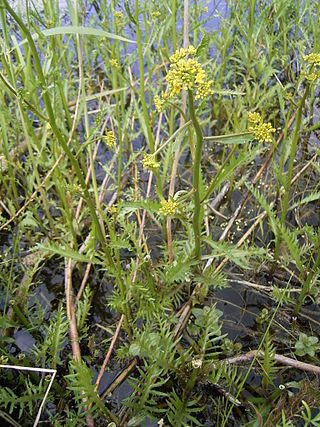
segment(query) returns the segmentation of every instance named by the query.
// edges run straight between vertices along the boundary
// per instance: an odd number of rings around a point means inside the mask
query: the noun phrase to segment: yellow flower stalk
[[[162,99],[157,95],[155,95],[154,99],[154,103],[157,111],[160,113],[162,110],[163,112],[163,108],[165,101]]]
[[[115,22],[116,24],[120,29],[124,27],[125,23],[124,25],[124,16],[122,12],[120,11],[116,11],[114,14]]]
[[[104,141],[105,140],[107,146],[111,149],[115,147],[116,143],[116,137],[112,131],[107,130],[105,133]]]
[[[166,79],[168,85],[168,89],[161,99],[166,100],[179,94],[184,88],[188,93],[188,108],[190,117],[195,131],[196,137],[193,164],[193,185],[194,203],[193,224],[195,244],[194,254],[195,258],[200,259],[201,255],[201,235],[200,212],[200,182],[201,160],[203,141],[202,131],[195,113],[194,99],[202,99],[209,95],[213,94],[213,80],[206,80],[206,74],[200,63],[193,56],[197,54],[197,50],[194,46],[190,46],[186,49],[182,48],[178,50],[169,58],[170,62],[170,68],[167,74]],[[162,206],[158,212],[169,216],[174,214],[177,207],[176,202],[170,201],[160,202]],[[159,98],[155,98],[155,104],[157,109],[161,107]]]

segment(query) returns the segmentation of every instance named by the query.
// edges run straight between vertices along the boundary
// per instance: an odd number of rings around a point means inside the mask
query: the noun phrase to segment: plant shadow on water
[[[56,0],[35,2],[36,10],[23,7],[16,17],[17,4],[2,0],[0,82],[2,91],[0,165],[1,216],[0,227],[0,303],[1,313],[0,380],[0,425],[33,425],[39,413],[42,425],[95,426],[267,426],[319,425],[319,267],[320,263],[319,154],[320,5],[314,2],[238,0],[191,3],[184,23],[186,2],[102,1],[60,1],[60,16]],[[51,384],[51,374],[9,370],[13,366],[51,368],[57,375]]]

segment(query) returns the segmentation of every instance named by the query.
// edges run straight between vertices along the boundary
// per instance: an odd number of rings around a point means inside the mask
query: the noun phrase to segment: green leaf
[[[137,25],[136,21],[130,10],[128,1],[125,1],[124,4],[125,9],[130,20],[132,22],[136,25]]]
[[[75,34],[88,35],[108,38],[112,39],[116,39],[122,41],[130,43],[136,43],[136,41],[128,39],[124,37],[104,31],[104,30],[89,27],[77,26],[61,26],[43,30],[42,33],[43,35],[48,36],[67,34]]]
[[[201,56],[199,55],[203,52],[208,48],[209,44],[209,39],[208,35],[204,34],[202,38],[200,43],[197,48],[196,52],[196,56]]]
[[[204,140],[215,141],[219,142],[223,144],[243,144],[248,142],[252,140],[253,138],[252,133],[250,132],[242,132],[240,133],[232,134],[228,135],[210,136],[204,138]]]
[[[41,244],[38,244],[37,247],[38,249],[42,249],[53,254],[59,255],[63,257],[67,257],[72,259],[76,261],[95,264],[101,264],[101,260],[97,258],[87,256],[79,253],[73,250],[69,247],[64,247],[53,244],[49,244],[45,245]]]
[[[290,210],[295,209],[293,208],[299,207],[304,204],[307,204],[311,202],[318,201],[320,198],[320,192],[315,192],[311,194],[295,203],[290,207]]]
[[[255,247],[245,248],[238,248],[233,245],[226,242],[215,242],[206,236],[203,240],[213,249],[213,253],[207,256],[202,257],[202,259],[207,259],[225,257],[237,265],[245,269],[249,269],[249,262],[250,258],[258,258],[263,256],[266,251],[262,248]]]
[[[158,201],[140,200],[142,201],[123,203],[121,206],[121,214],[122,214],[135,211],[138,209],[144,209],[148,212],[155,213],[157,213],[160,207],[160,205]]]

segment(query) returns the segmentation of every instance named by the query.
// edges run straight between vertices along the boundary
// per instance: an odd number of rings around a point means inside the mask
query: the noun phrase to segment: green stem
[[[201,253],[201,242],[200,219],[200,193],[199,189],[200,183],[201,161],[202,150],[203,142],[203,135],[198,121],[196,117],[194,105],[193,94],[192,90],[188,90],[188,104],[190,116],[195,130],[197,141],[196,139],[195,153],[193,165],[193,180],[194,202],[194,206],[193,225],[195,240],[195,250],[194,254],[196,259],[200,259]]]
[[[172,5],[172,41],[173,51],[174,53],[177,49],[177,45],[176,28],[176,0],[173,0]]]
[[[142,49],[141,36],[139,24],[139,11],[138,0],[135,0],[135,11],[136,29],[137,47],[139,62],[140,91],[139,92],[145,126],[147,130],[147,144],[150,151],[153,154],[155,150],[154,147],[154,141],[153,134],[151,130],[150,122],[149,117],[145,96],[144,71],[144,64],[143,53]],[[162,198],[161,182],[160,178],[160,174],[158,170],[154,170],[154,174],[156,181],[156,191],[159,197]]]
[[[320,265],[320,254],[319,245],[318,246],[318,254],[311,271],[309,273],[302,287],[295,309],[295,313],[296,317],[298,315],[304,300],[304,299],[309,292],[310,290],[310,285],[312,280],[317,272],[318,269]],[[320,244],[320,232],[319,234],[319,242]]]
[[[304,94],[299,104],[296,118],[296,122],[293,139],[291,147],[288,171],[286,181],[284,199],[281,209],[282,210],[281,217],[281,226],[284,226],[286,216],[288,208],[289,198],[290,193],[293,168],[297,147],[298,141],[299,141],[300,131],[302,119],[302,110],[310,90],[310,85],[308,84]],[[280,242],[280,236],[279,236],[276,241],[275,256],[276,260],[279,254]]]
[[[113,266],[113,261],[109,250],[105,244],[104,238],[96,212],[87,187],[85,181],[84,177],[79,165],[71,151],[56,122],[54,112],[51,103],[49,92],[47,87],[40,60],[34,41],[28,29],[20,18],[9,5],[7,0],[3,0],[5,7],[9,13],[17,23],[23,32],[24,32],[29,44],[33,57],[35,70],[39,81],[39,85],[42,92],[42,99],[47,112],[51,128],[54,134],[70,161],[74,169],[83,191],[85,200],[88,204],[97,235],[98,239],[101,243],[106,255],[109,265]]]
[[[139,25],[139,13],[138,0],[135,0],[135,12],[136,28],[137,46],[139,62],[140,87],[140,99],[142,107],[145,123],[147,130],[148,139],[147,143],[149,148],[152,154],[154,152],[154,148],[153,133],[152,135],[150,124],[148,112],[145,96],[144,72],[144,64],[142,48],[141,37]]]

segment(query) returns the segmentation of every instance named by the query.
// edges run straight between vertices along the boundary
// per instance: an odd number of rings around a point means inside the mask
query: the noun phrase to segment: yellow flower
[[[114,14],[115,22],[116,24],[120,29],[124,27],[124,16],[122,12],[120,11],[116,11]]]
[[[303,75],[307,80],[311,82],[315,82],[316,80],[320,78],[320,70],[319,70],[316,72],[303,73]]]
[[[199,86],[197,90],[197,95],[196,93],[195,99],[202,99],[209,95],[212,95],[214,92],[211,88],[213,81],[211,80],[207,82],[200,82]]]
[[[162,99],[157,95],[155,95],[154,100],[154,102],[156,109],[159,113],[162,111],[163,111],[163,106],[165,102],[163,99]]]
[[[320,53],[311,53],[308,55],[306,55],[302,58],[311,65],[313,65],[320,66]]]
[[[109,214],[113,216],[114,215],[117,213],[117,208],[116,206],[112,206],[108,208],[108,212],[111,213]]]
[[[183,87],[187,90],[193,89],[194,84],[196,76],[200,73],[202,69],[200,64],[197,60],[189,58],[188,60],[181,59],[177,62],[172,64],[168,73],[166,79],[169,85],[169,93],[171,97],[172,97],[179,93]]]
[[[170,56],[169,61],[172,63],[177,63],[179,60],[184,59],[189,55],[191,56],[195,55],[196,52],[196,48],[192,45],[190,45],[187,49],[181,48],[174,53],[174,54]]]
[[[159,214],[163,214],[167,216],[174,216],[179,206],[179,203],[171,199],[167,200],[169,201],[163,200],[161,202],[161,207],[159,210]]]
[[[249,127],[249,131],[253,132],[254,134],[255,139],[256,139],[260,142],[266,141],[267,142],[272,142],[271,133],[275,133],[275,130],[270,123],[261,123],[253,127]]]
[[[197,49],[192,45],[190,45],[187,49],[188,55],[195,55],[197,51]]]
[[[259,113],[255,112],[249,112],[248,117],[248,121],[253,124],[258,124],[261,120],[261,115]]]
[[[165,95],[165,99],[173,97],[181,92],[182,89],[189,90],[193,90],[196,85],[197,88],[196,99],[204,97],[213,93],[211,88],[213,81],[205,81],[206,74],[201,65],[196,59],[187,57],[190,55],[196,55],[196,48],[191,45],[186,49],[181,48],[174,53],[170,58],[171,65],[166,77],[166,80],[169,86],[168,90]]]
[[[203,9],[203,13],[208,13],[208,6],[205,6]]]
[[[112,131],[107,130],[105,133],[105,137],[104,137],[106,144],[110,149],[114,147],[115,147],[116,143],[116,137]]]
[[[114,13],[114,18],[115,16],[116,20],[123,20],[124,18],[124,16],[122,12],[121,11],[117,11]]]
[[[202,68],[197,75],[195,81],[197,83],[203,83],[203,80],[205,76],[205,72]]]
[[[155,160],[155,156],[152,154],[144,154],[144,159],[143,157],[142,163],[144,168],[156,169],[160,167],[160,163]]]
[[[152,13],[152,16],[154,20],[155,20],[162,14],[158,11],[156,11]]]
[[[120,68],[120,66],[117,60],[115,59],[111,59],[110,62],[111,66],[118,69]]]

